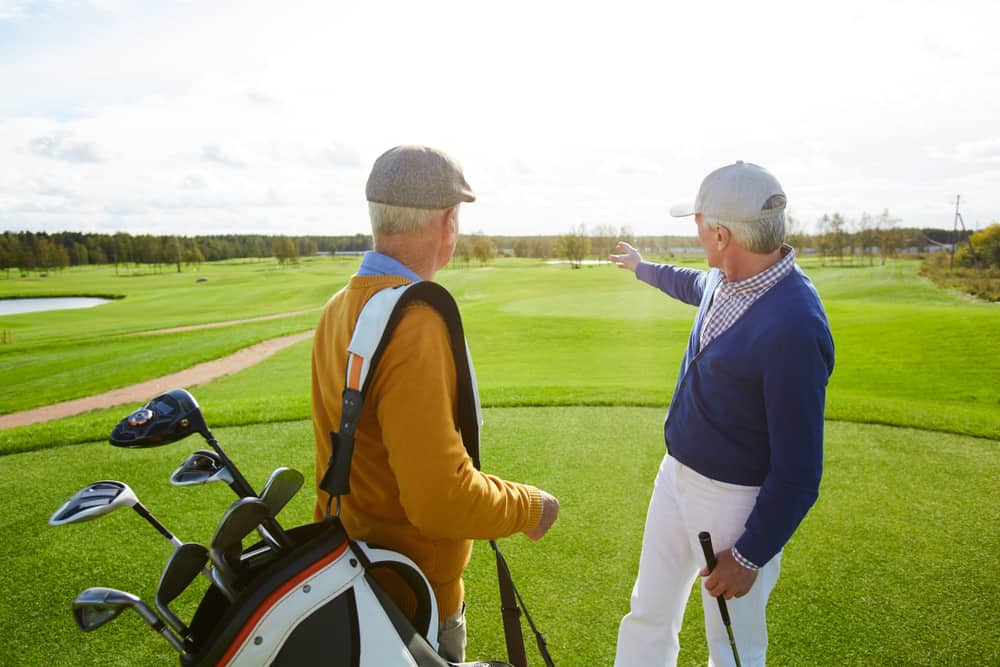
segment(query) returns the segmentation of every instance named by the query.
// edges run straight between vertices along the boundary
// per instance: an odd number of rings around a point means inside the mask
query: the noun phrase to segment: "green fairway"
[[[788,546],[769,609],[770,665],[999,664],[1000,638],[996,629],[1000,577],[992,566],[1000,546],[1000,500],[995,488],[1000,459],[1000,308],[936,289],[917,276],[915,261],[856,268],[821,267],[807,257],[805,267],[824,299],[837,345],[837,363],[828,393],[825,468],[820,499]],[[563,512],[551,534],[536,544],[518,535],[502,542],[514,576],[559,665],[607,665],[612,661],[618,620],[625,611],[636,570],[646,505],[663,451],[662,423],[695,309],[675,302],[610,265],[574,269],[524,260],[498,260],[487,268],[448,268],[437,279],[452,290],[461,308],[485,406],[483,464],[491,472],[544,487],[560,497]],[[206,541],[232,497],[225,485],[180,489],[168,484],[169,474],[188,453],[205,445],[195,437],[161,449],[121,450],[105,444],[109,430],[134,404],[52,422],[0,431],[0,493],[7,501],[0,532],[9,591],[0,604],[0,665],[175,665],[172,650],[131,612],[93,634],[81,634],[73,622],[69,603],[82,588],[101,585],[129,590],[150,601],[170,545],[132,512],[122,510],[90,523],[50,529],[45,520],[71,494],[98,478],[129,482],[149,509],[185,541]],[[0,328],[14,331],[14,343],[0,346],[0,414],[94,393],[161,375],[280,334],[311,329],[322,305],[356,267],[358,259],[324,258],[280,271],[273,262],[221,263],[190,272],[117,277],[110,268],[73,270],[46,278],[0,280],[0,295],[124,295],[113,303],[87,310],[0,317]],[[218,439],[256,487],[279,465],[291,465],[313,478],[313,439],[309,416],[309,341],[288,348],[259,365],[192,389]],[[471,659],[504,657],[494,564],[487,545],[478,544],[467,577]],[[682,633],[681,665],[706,664],[699,601],[694,594]],[[301,312],[281,318],[179,333],[128,335],[170,327]],[[280,517],[287,526],[309,521],[314,494],[307,487]],[[198,600],[191,591],[179,601],[186,617]]]

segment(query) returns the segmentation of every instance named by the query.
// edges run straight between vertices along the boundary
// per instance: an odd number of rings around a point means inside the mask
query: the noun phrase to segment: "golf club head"
[[[154,398],[142,407],[121,420],[114,428],[109,438],[111,444],[119,447],[138,448],[162,446],[184,438],[194,433],[201,433],[207,437],[208,429],[197,402],[191,394],[183,389],[173,389]]]
[[[85,632],[92,631],[102,626],[119,615],[126,609],[141,600],[135,595],[114,589],[99,587],[93,587],[82,591],[73,602],[73,609],[74,617],[80,629]]]
[[[189,635],[189,628],[169,609],[169,604],[188,588],[194,580],[201,574],[208,561],[208,552],[205,546],[195,543],[184,543],[172,553],[163,570],[156,591],[155,604],[158,611],[183,637]]]
[[[160,618],[136,595],[120,590],[101,587],[94,587],[83,590],[73,602],[74,617],[81,630],[87,632],[97,629],[116,617],[127,608],[133,608],[146,623],[159,633],[179,652],[184,653],[183,643],[168,629]]]
[[[92,483],[75,494],[54,512],[49,519],[49,524],[54,526],[90,520],[108,513],[121,506],[133,507],[137,504],[138,500],[135,494],[129,486],[123,482],[111,480],[105,480]]]
[[[209,558],[220,571],[227,583],[231,583],[235,580],[242,550],[242,540],[253,531],[264,521],[271,516],[268,506],[260,499],[255,497],[246,497],[235,501],[222,516],[211,541],[209,552]]]
[[[289,467],[278,467],[269,477],[260,495],[261,499],[269,509],[271,517],[275,517],[295,495],[304,484],[304,477],[302,473]]]
[[[171,475],[170,482],[176,486],[184,486],[199,485],[223,480],[228,486],[233,484],[234,479],[232,474],[222,461],[220,456],[216,452],[209,450],[198,450],[185,459]]]

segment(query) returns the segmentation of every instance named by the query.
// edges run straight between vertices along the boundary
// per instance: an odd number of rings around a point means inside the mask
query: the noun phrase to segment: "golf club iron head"
[[[139,448],[160,446],[174,442],[195,433],[207,434],[208,430],[203,416],[197,402],[191,394],[183,389],[173,389],[152,399],[146,404],[123,419],[115,426],[109,438],[111,444],[120,447]]]
[[[242,550],[242,540],[271,516],[270,512],[266,504],[257,497],[246,497],[235,501],[222,516],[214,534],[209,549],[209,557],[225,583],[232,585],[237,578]]]
[[[220,481],[232,486],[234,479],[231,472],[222,461],[220,456],[216,452],[209,450],[198,450],[185,459],[171,475],[170,482],[176,486],[188,486],[205,484]]]
[[[115,589],[100,587],[94,587],[83,590],[73,602],[74,617],[81,630],[87,632],[97,629],[118,616],[127,608],[133,608],[146,623],[159,633],[177,650],[182,653],[185,651],[183,644],[154,612],[136,595]]]
[[[185,591],[198,576],[203,573],[208,560],[208,549],[200,544],[190,542],[183,544],[172,553],[164,567],[156,590],[155,605],[160,614],[185,638],[190,634],[189,628],[169,609],[169,604]]]
[[[111,480],[102,480],[91,484],[76,493],[54,512],[49,519],[49,524],[54,526],[90,520],[108,513],[122,506],[133,507],[138,503],[138,499],[130,487],[123,482]]]
[[[295,495],[300,489],[304,482],[303,474],[297,470],[287,467],[279,467],[270,475],[259,497],[269,509],[271,517],[275,517]]]

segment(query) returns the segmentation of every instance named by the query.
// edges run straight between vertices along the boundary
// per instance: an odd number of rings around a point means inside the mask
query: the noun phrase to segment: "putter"
[[[737,667],[741,667],[740,661],[731,625],[731,622],[728,610],[724,597],[720,595],[716,597],[722,618]],[[710,535],[706,530],[699,533],[698,538],[705,556],[709,573],[715,569],[717,563]]]
[[[74,617],[81,630],[87,632],[97,629],[116,617],[127,608],[133,608],[147,624],[160,634],[181,654],[186,653],[183,643],[141,599],[133,594],[115,589],[100,587],[94,587],[82,591],[73,602]]]
[[[208,550],[208,556],[225,583],[231,586],[237,581],[243,539],[271,515],[267,505],[260,499],[253,496],[236,500],[222,516],[214,534]]]
[[[111,512],[120,507],[131,507],[176,547],[181,546],[182,542],[151,514],[139,501],[132,489],[123,482],[111,480],[103,480],[91,484],[75,494],[54,512],[49,519],[49,524],[54,526],[90,520]]]
[[[155,397],[146,404],[123,419],[116,425],[109,437],[111,444],[118,447],[141,448],[161,446],[175,442],[195,433],[200,434],[218,456],[219,462],[228,470],[233,479],[232,486],[241,497],[249,497],[258,495],[225,453],[210,431],[197,402],[188,391],[177,388]],[[294,544],[274,518],[268,518],[265,522],[265,527],[281,548],[291,548]]]

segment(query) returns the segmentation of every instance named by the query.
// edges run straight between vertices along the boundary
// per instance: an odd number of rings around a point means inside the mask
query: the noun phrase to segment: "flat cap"
[[[460,164],[450,156],[440,150],[423,146],[407,145],[393,148],[383,154],[375,161],[366,186],[367,201],[398,206],[427,209],[446,209],[460,203],[475,201],[475,196],[465,179]]]

